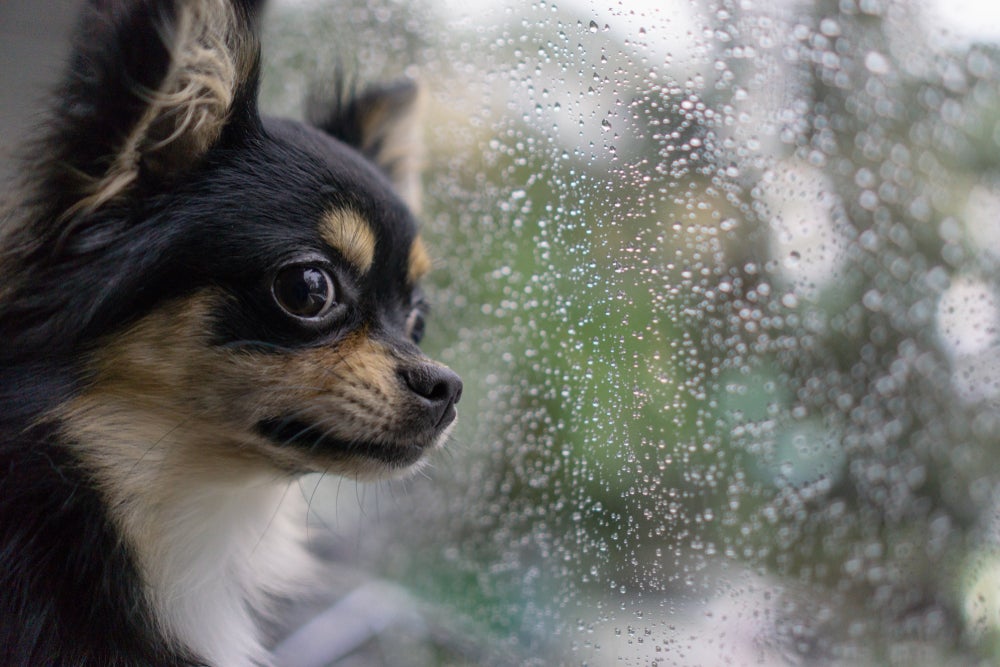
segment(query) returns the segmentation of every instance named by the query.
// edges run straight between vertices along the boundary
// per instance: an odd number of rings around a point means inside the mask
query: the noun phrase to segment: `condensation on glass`
[[[374,632],[369,659],[409,664],[766,665],[988,664],[1000,660],[1000,19],[989,2],[894,3],[887,0],[551,2],[286,2],[272,8],[264,95],[273,111],[296,113],[306,92],[337,64],[367,80],[408,75],[423,82],[426,123],[425,231],[437,268],[429,281],[434,310],[425,345],[463,376],[466,388],[455,438],[424,473],[409,480],[366,486],[335,480],[309,480],[301,490],[312,499],[316,533],[331,534],[344,567],[383,587],[366,598],[372,606],[414,609],[386,619],[406,632]]]

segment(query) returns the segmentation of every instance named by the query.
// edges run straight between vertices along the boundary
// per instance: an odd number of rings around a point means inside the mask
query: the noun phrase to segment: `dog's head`
[[[256,3],[219,0],[148,0],[131,2],[95,1],[88,10],[47,136],[28,175],[28,192],[20,217],[6,229],[0,333],[14,344],[4,354],[7,365],[73,361],[71,400],[62,412],[77,439],[95,439],[112,422],[121,438],[188,445],[195,457],[263,459],[290,471],[324,470],[366,476],[407,467],[442,440],[454,417],[462,383],[453,372],[419,352],[427,309],[418,284],[431,265],[414,218],[416,177],[408,150],[416,90],[405,83],[338,97],[316,114],[311,124],[261,118],[257,108],[259,48],[256,32]]]

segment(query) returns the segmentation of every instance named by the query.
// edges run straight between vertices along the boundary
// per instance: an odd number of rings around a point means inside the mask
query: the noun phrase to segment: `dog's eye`
[[[407,317],[406,328],[408,334],[415,344],[419,344],[424,337],[426,323],[424,310],[419,307],[413,309]]]
[[[288,313],[299,318],[315,319],[325,314],[335,302],[335,293],[333,280],[325,270],[315,266],[298,265],[282,268],[275,277],[272,286],[272,293],[277,303]]]

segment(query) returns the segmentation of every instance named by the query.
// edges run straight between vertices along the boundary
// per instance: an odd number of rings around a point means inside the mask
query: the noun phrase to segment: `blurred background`
[[[335,606],[278,650],[288,664],[448,665],[989,665],[1000,661],[1000,9],[989,2],[675,0],[488,2],[484,0],[284,0],[271,3],[265,28],[264,106],[273,113],[301,117],[303,100],[339,67],[363,82],[415,77],[425,89],[425,233],[437,265],[428,285],[434,310],[424,348],[462,374],[466,388],[453,441],[419,477],[358,486],[348,480],[305,478],[299,487],[312,506],[310,533],[335,557],[341,577]],[[57,71],[74,2],[0,0],[0,171],[14,174],[7,152],[34,119],[33,105]]]

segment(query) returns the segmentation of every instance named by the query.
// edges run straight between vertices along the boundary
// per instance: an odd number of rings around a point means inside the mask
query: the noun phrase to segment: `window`
[[[332,531],[345,568],[360,568],[380,583],[342,598],[349,610],[397,628],[342,645],[390,664],[436,664],[448,660],[478,664],[696,665],[727,664],[962,664],[1000,659],[1000,20],[988,2],[891,3],[887,0],[552,2],[345,2],[336,6],[287,0],[272,8],[266,35],[266,105],[293,115],[311,82],[340,63],[366,80],[410,74],[427,89],[426,237],[439,266],[429,282],[435,310],[424,346],[462,374],[466,387],[454,440],[423,477],[358,488],[340,480],[307,480],[317,529]]]

